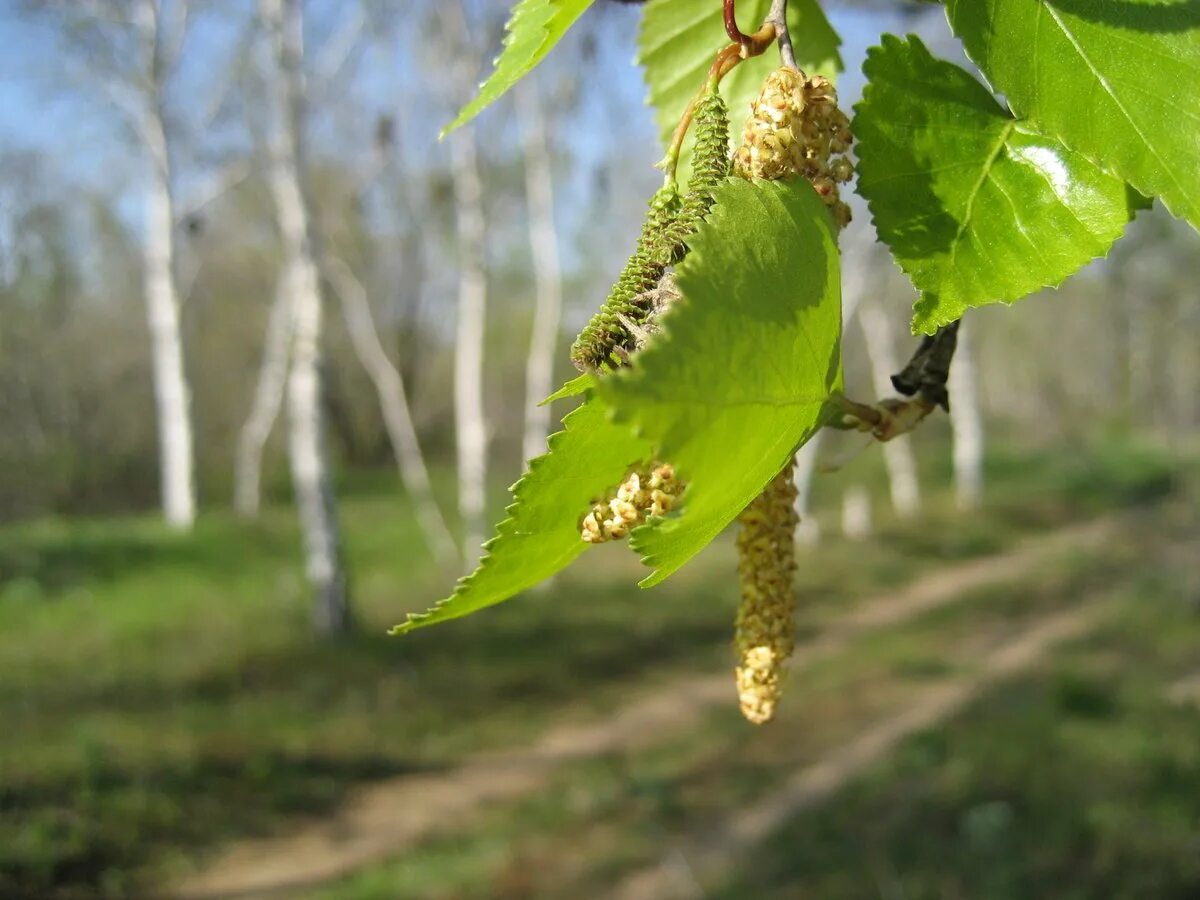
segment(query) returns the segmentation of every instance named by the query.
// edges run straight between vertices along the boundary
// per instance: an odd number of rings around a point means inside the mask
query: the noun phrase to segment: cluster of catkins
[[[612,497],[597,503],[583,519],[581,525],[581,539],[588,543],[600,543],[625,537],[632,528],[645,523],[648,519],[665,516],[671,509],[680,488],[672,465],[659,463],[633,472],[618,487]]]
[[[673,284],[663,281],[664,273],[687,253],[687,240],[711,208],[713,189],[729,170],[727,118],[719,96],[713,89],[704,96],[696,109],[697,138],[692,182],[682,199],[672,184],[655,196],[638,245],[604,306],[584,329],[572,349],[572,359],[581,369],[594,370],[623,365],[653,330],[654,315],[670,301]],[[782,688],[784,665],[793,650],[794,632],[792,581],[795,569],[796,490],[791,461],[739,515],[740,531],[737,541],[741,601],[735,626],[736,681],[740,707],[747,720],[759,725],[772,719]],[[853,177],[853,165],[845,155],[852,139],[847,117],[839,110],[833,86],[822,76],[807,77],[794,68],[784,67],[771,72],[753,105],[731,168],[738,177],[775,180],[801,177],[809,180],[841,228],[850,221],[850,209],[840,198],[838,186]],[[625,537],[633,527],[670,512],[682,488],[671,465],[658,463],[631,472],[610,496],[595,504],[580,522],[583,541],[596,544]]]
[[[735,174],[745,178],[784,179],[799,176],[807,179],[831,211],[840,228],[847,225],[851,217],[850,208],[840,198],[838,184],[850,181],[854,171],[853,164],[845,155],[852,140],[848,117],[838,108],[836,93],[831,83],[822,76],[806,77],[795,68],[781,67],[768,76],[758,97],[753,103],[743,133],[743,142],[734,157],[733,168]]]

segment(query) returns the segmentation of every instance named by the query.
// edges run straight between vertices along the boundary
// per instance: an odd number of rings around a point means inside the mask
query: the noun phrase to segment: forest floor
[[[1176,853],[1199,832],[1200,714],[1180,698],[1200,665],[1195,536],[1184,484],[1155,455],[1125,449],[997,460],[991,473],[995,498],[980,515],[959,516],[939,491],[915,525],[881,519],[875,537],[860,543],[829,539],[801,564],[801,646],[780,720],[764,730],[742,724],[730,699],[727,641],[736,591],[727,541],[648,595],[630,589],[637,561],[621,552],[596,554],[549,589],[456,624],[393,640],[381,628],[434,598],[444,582],[424,565],[413,529],[390,497],[352,497],[345,507],[361,631],[347,641],[324,646],[307,637],[303,593],[292,562],[294,531],[282,509],[253,527],[210,516],[192,538],[172,537],[146,521],[44,522],[0,531],[0,717],[12,738],[0,744],[0,896],[158,896],[151,883],[213,896],[425,897],[795,895],[795,878],[813,879],[813,896],[1028,896],[1025,868],[1077,864],[1096,828],[1109,838],[1096,870],[1188,896],[1199,881]],[[958,864],[937,876],[960,890],[926,888],[938,857],[980,837],[1034,844],[1022,863]],[[1112,780],[1140,760],[1155,772],[1127,807],[1114,808]],[[1040,765],[1091,804],[1073,819],[1054,804]],[[909,885],[909,892],[862,891],[846,874],[870,872],[873,883]],[[1136,814],[1157,828],[1155,844],[1116,826]],[[779,853],[780,836],[800,829],[814,849]],[[1170,740],[1150,749],[1131,735],[1149,724]],[[1002,879],[1008,893],[970,890],[978,877]],[[1061,742],[1077,738],[1101,758],[1082,758]],[[1042,814],[1053,841],[1024,821],[1030,810]],[[857,821],[840,815],[847,801],[864,810]],[[841,869],[815,851],[837,847]]]
[[[699,728],[713,707],[732,701],[730,674],[724,670],[712,675],[686,675],[631,700],[590,723],[553,724],[528,746],[473,755],[449,771],[395,778],[358,792],[330,817],[281,838],[245,842],[230,849],[221,859],[167,893],[186,899],[251,895],[321,883],[412,848],[421,840],[444,831],[449,821],[459,830],[470,827],[468,816],[485,806],[521,797],[545,788],[557,770],[572,761],[642,751],[683,730]],[[882,628],[901,626],[918,616],[976,596],[981,589],[1027,577],[1057,554],[1077,551],[1095,553],[1120,533],[1113,518],[1106,518],[1064,529],[1047,538],[1025,540],[1010,551],[960,563],[930,573],[905,586],[862,603],[824,624],[816,637],[799,644],[790,664],[792,672],[845,651],[852,641]],[[914,708],[922,722],[943,705],[936,700]],[[827,790],[844,781],[850,770],[840,770],[824,782]],[[636,891],[638,896],[662,896],[662,888]]]

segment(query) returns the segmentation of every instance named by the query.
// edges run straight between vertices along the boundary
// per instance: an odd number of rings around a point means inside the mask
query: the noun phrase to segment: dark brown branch
[[[938,405],[949,413],[949,400],[946,386],[957,343],[959,320],[940,327],[934,335],[924,337],[913,356],[901,372],[891,377],[892,383],[896,390],[906,396],[918,395],[932,405]]]

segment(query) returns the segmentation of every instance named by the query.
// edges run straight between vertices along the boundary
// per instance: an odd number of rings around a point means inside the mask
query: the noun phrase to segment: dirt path
[[[788,819],[831,796],[851,779],[890,753],[900,741],[912,734],[953,716],[993,684],[1033,665],[1058,644],[1084,634],[1097,620],[1105,608],[1100,603],[1050,616],[986,656],[975,674],[934,685],[894,716],[877,721],[819,761],[800,770],[760,802],[674,847],[659,864],[630,874],[609,896],[617,900],[683,900],[705,896],[701,886],[708,877],[730,869],[744,854],[784,825]]]
[[[185,900],[266,896],[321,884],[392,856],[453,824],[458,830],[483,808],[527,795],[547,783],[556,770],[570,761],[613,752],[632,752],[658,743],[664,735],[697,725],[713,706],[733,701],[731,675],[724,673],[682,678],[592,723],[553,726],[527,748],[477,754],[452,771],[390,779],[354,792],[334,815],[279,837],[236,843],[200,872],[164,889],[164,895]],[[985,586],[1017,580],[1034,571],[1044,560],[1064,551],[1096,549],[1117,532],[1117,520],[1108,518],[1063,529],[1052,536],[1026,540],[1009,552],[947,567],[864,603],[829,624],[818,638],[797,647],[791,671],[839,652],[862,635],[896,625],[955,602]],[[905,734],[922,724],[888,719],[860,738],[863,742],[821,765],[843,769],[859,756],[869,761]],[[816,767],[815,781],[787,785],[779,798],[815,791],[816,782],[833,777],[833,772]],[[954,695],[925,702],[935,720],[943,707],[956,708],[967,700]],[[748,818],[734,830],[754,834],[761,827]]]

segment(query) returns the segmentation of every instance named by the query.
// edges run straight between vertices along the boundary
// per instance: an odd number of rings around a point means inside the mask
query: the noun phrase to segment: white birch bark
[[[146,218],[143,240],[144,286],[149,328],[159,451],[161,501],[165,520],[171,527],[186,530],[193,525],[196,510],[192,426],[190,411],[190,393],[186,374],[180,320],[180,306],[174,274],[175,265],[173,231],[174,220],[166,139],[161,116],[153,113],[148,115],[142,129],[150,164],[145,206]]]
[[[259,0],[260,12],[273,49],[270,76],[271,129],[268,182],[276,208],[282,251],[280,286],[291,298],[291,366],[287,381],[290,465],[304,542],[306,574],[315,595],[313,625],[320,634],[338,634],[350,629],[350,615],[332,485],[325,454],[321,400],[321,354],[322,310],[319,280],[306,200],[300,178],[303,137],[302,102],[304,98],[302,20],[300,0]]]
[[[469,567],[478,559],[483,538],[486,499],[487,437],[483,401],[483,366],[486,302],[485,250],[486,228],[482,203],[482,189],[473,124],[458,130],[450,140],[460,269],[454,365],[454,394],[458,474],[458,502],[463,531],[463,557]]]
[[[869,276],[870,248],[874,240],[873,230],[861,222],[861,212],[855,224],[851,225],[842,236],[842,326],[844,332],[854,316],[865,289],[866,281]],[[816,472],[823,432],[819,430],[795,455],[795,480],[797,495],[794,507],[800,519],[796,534],[798,543],[808,547],[816,546],[820,539],[819,523],[810,514],[812,479]]]
[[[258,515],[261,504],[261,476],[263,452],[283,402],[288,371],[290,345],[292,334],[292,299],[281,279],[269,314],[258,378],[251,410],[239,434],[234,473],[234,507],[239,517],[252,518]]]
[[[152,0],[141,0],[131,12],[140,46],[142,75],[135,127],[147,159],[144,233],[143,238],[144,285],[150,340],[159,452],[161,502],[165,519],[170,526],[182,530],[190,529],[195,519],[196,503],[190,392],[187,379],[180,322],[180,305],[175,275],[174,217],[171,162],[163,111],[163,76],[166,69],[158,9]]]
[[[860,541],[869,537],[872,531],[871,499],[869,490],[861,484],[852,484],[846,488],[843,494],[842,521],[842,530],[845,537],[854,541]]]
[[[956,350],[948,382],[948,389],[953,440],[953,465],[957,503],[961,509],[974,509],[981,503],[983,486],[984,432],[978,394],[975,363],[971,337],[965,318],[960,325]]]
[[[483,373],[486,303],[486,227],[475,124],[460,127],[449,139],[459,268],[454,367],[454,394],[459,515],[461,520],[463,557],[468,569],[478,560],[484,535],[486,504],[487,449],[488,440],[483,398]],[[469,33],[466,0],[454,0],[441,6],[445,38],[444,50],[454,71],[452,86],[460,97],[474,90],[475,75],[470,48],[462,47]]]
[[[812,485],[822,438],[822,431],[818,431],[795,455],[795,473],[794,478],[797,490],[797,494],[794,506],[799,517],[799,522],[796,533],[797,542],[803,546],[814,547],[820,542],[820,525],[814,516],[810,514]]]
[[[530,345],[526,368],[526,395],[523,440],[524,458],[530,459],[545,452],[550,423],[550,407],[538,405],[553,389],[554,356],[561,318],[562,300],[561,271],[554,217],[553,175],[542,105],[536,82],[530,78],[515,92],[524,138],[526,194],[536,298]]]
[[[890,376],[899,370],[889,318],[877,299],[865,299],[858,306],[857,317],[864,336],[876,396],[880,398],[895,394]],[[903,435],[881,445],[888,478],[892,505],[899,519],[910,518],[919,511],[920,503],[918,472],[910,435]]]
[[[487,305],[487,283],[484,268],[484,247],[486,228],[478,158],[476,154],[474,126],[469,125],[458,130],[450,140],[450,153],[454,170],[454,197],[458,239],[458,316],[455,334],[454,379],[455,426],[458,460],[458,508],[463,530],[462,556],[469,566],[478,558],[484,535],[487,470],[487,427],[484,415],[484,321]]]
[[[412,419],[403,378],[388,356],[378,335],[367,294],[361,283],[341,260],[327,258],[325,268],[329,282],[338,296],[355,352],[375,387],[379,400],[382,415],[400,477],[411,500],[421,529],[433,555],[443,565],[459,560],[458,552],[452,534],[434,498],[427,468]]]

